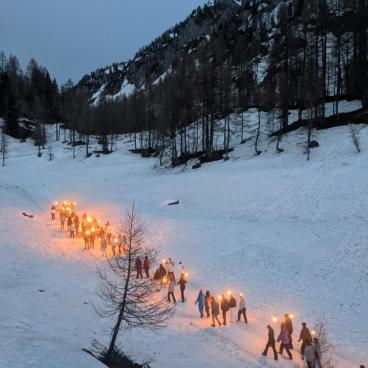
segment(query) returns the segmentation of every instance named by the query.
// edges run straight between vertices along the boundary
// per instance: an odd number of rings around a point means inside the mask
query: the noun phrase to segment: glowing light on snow
[[[89,222],[89,224],[92,220],[93,219],[89,216],[88,218],[87,216],[87,222]]]
[[[221,302],[222,298],[222,295],[218,295],[218,298]]]
[[[228,296],[231,296],[232,294],[231,290],[228,290],[227,293]]]
[[[312,330],[311,333],[313,336],[316,335],[316,331],[314,330]]]
[[[239,294],[241,298],[242,296],[243,298],[244,294],[242,292]]]
[[[294,315],[293,314],[289,314],[289,316],[292,320],[294,317]]]
[[[276,316],[273,316],[272,319],[273,322],[277,322],[278,320]]]

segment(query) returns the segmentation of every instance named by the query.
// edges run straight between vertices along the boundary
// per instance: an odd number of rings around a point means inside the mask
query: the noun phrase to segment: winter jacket
[[[175,290],[175,283],[172,279],[169,283],[168,288],[168,292],[172,292],[172,294]]]
[[[234,297],[232,296],[230,296],[228,304],[229,308],[236,308],[236,301]]]
[[[166,271],[169,273],[173,273],[174,271],[174,262],[171,260],[169,260],[166,264]]]
[[[70,231],[73,232],[75,231],[75,225],[72,223],[70,226]]]
[[[219,314],[219,304],[216,300],[212,300],[211,303],[211,312],[213,316],[218,316]]]
[[[77,230],[79,227],[79,222],[80,224],[79,219],[80,218],[76,217],[75,216],[74,223],[76,227]]]
[[[227,312],[229,309],[229,303],[227,299],[225,298],[224,298],[221,303],[221,309],[223,312]]]
[[[142,262],[140,258],[138,258],[140,257],[136,258],[135,265],[136,270],[142,270]]]
[[[180,285],[180,290],[185,290],[186,284],[187,282],[184,277],[181,277],[179,280],[178,285]]]
[[[314,351],[313,346],[309,344],[305,346],[304,353],[305,360],[309,362],[313,362],[315,359]]]
[[[240,297],[239,300],[239,310],[245,309],[246,308],[245,301],[243,297]]]
[[[293,333],[293,326],[291,318],[286,318],[285,322],[286,328],[290,335]]]
[[[146,259],[145,257],[143,264],[144,269],[149,269],[150,267],[150,262],[147,257]]]
[[[203,310],[205,301],[205,297],[202,291],[199,291],[199,293],[195,302],[195,304],[198,304],[199,309]]]
[[[272,327],[270,325],[268,328],[268,343],[270,344],[275,343],[274,331]]]
[[[205,297],[205,307],[208,308],[211,306],[211,297],[212,296],[208,295],[206,296]]]
[[[60,218],[61,223],[64,223],[66,218],[65,217],[64,215],[61,215]]]
[[[300,336],[299,341],[302,340],[304,341],[302,342],[312,342],[312,337],[308,328],[307,327],[303,327],[300,333]]]
[[[281,342],[282,344],[286,346],[289,345],[290,341],[289,333],[287,329],[286,330],[286,326],[285,328],[283,328],[279,335],[277,339],[277,342]]]
[[[67,224],[68,226],[72,225],[73,222],[71,217],[68,217]]]

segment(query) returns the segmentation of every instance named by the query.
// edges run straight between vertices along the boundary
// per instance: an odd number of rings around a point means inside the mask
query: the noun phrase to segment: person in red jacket
[[[142,271],[142,262],[140,258],[141,257],[137,257],[135,262],[135,266],[137,273],[137,279],[142,278],[143,278]]]
[[[143,267],[147,278],[149,278],[149,276],[150,262],[147,256],[146,255],[143,263]]]

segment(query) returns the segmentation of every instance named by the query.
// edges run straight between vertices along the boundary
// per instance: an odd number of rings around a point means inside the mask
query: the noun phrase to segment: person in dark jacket
[[[212,323],[211,327],[215,327],[215,321],[217,321],[219,326],[221,326],[221,323],[218,318],[219,312],[220,307],[218,302],[217,302],[213,296],[211,298],[211,305]]]
[[[230,291],[229,295],[229,299],[228,303],[229,305],[230,319],[230,323],[233,323],[235,318],[234,315],[236,306],[237,306],[236,300]]]
[[[210,312],[211,300],[211,296],[209,291],[207,289],[205,296],[205,306],[206,316],[209,317],[210,317]]]
[[[135,266],[137,273],[137,279],[142,278],[143,278],[142,271],[142,262],[140,258],[141,257],[137,257],[135,262]]]
[[[160,264],[159,268],[155,271],[154,278],[154,280],[162,280],[162,278],[166,275],[166,271],[162,264]]]
[[[307,344],[309,345],[312,344],[312,338],[311,334],[309,330],[306,326],[306,322],[303,322],[302,325],[302,329],[300,333],[300,336],[298,340],[299,343],[302,339],[301,351],[302,359],[304,358],[304,351]]]
[[[293,349],[292,332],[293,334],[293,325],[292,320],[289,314],[286,314],[284,315],[285,319],[285,326],[289,334],[290,343],[289,346],[290,349]]]
[[[148,256],[145,256],[144,262],[143,263],[143,267],[147,278],[149,278],[150,260],[149,262]]]
[[[278,361],[278,357],[275,345],[275,341],[274,332],[273,328],[269,325],[267,325],[268,333],[268,340],[264,350],[262,353],[263,356],[267,356],[268,350],[270,348],[272,348],[274,355],[274,359]]]
[[[185,301],[184,291],[185,291],[187,280],[186,282],[185,275],[183,274],[181,274],[178,284],[180,286],[181,298],[183,304]]]
[[[205,297],[201,289],[198,294],[197,298],[195,302],[196,306],[198,303],[198,309],[200,313],[201,318],[205,317],[204,316],[204,312],[203,314],[204,309]]]
[[[78,238],[79,232],[79,228],[80,224],[79,217],[77,215],[74,217],[74,221],[76,233],[76,234]]]
[[[226,326],[226,314],[229,310],[229,303],[227,299],[226,299],[224,295],[221,295],[221,307],[223,319],[223,325]]]

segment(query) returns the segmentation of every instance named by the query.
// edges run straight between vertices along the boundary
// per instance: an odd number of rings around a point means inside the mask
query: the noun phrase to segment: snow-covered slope
[[[36,148],[29,143],[20,144],[10,141],[8,165],[0,170],[0,268],[1,294],[0,367],[97,367],[101,365],[80,350],[97,337],[103,343],[108,337],[106,321],[98,321],[92,307],[98,282],[94,268],[101,262],[98,251],[88,253],[83,250],[80,241],[71,242],[48,217],[48,206],[53,199],[74,198],[81,209],[89,210],[117,226],[122,211],[135,201],[148,226],[147,240],[159,248],[161,257],[172,256],[176,262],[183,261],[190,274],[187,303],[176,307],[177,311],[167,328],[156,334],[132,332],[122,337],[125,350],[143,362],[148,356],[154,359],[152,367],[260,367],[292,367],[303,366],[296,351],[294,363],[281,359],[277,364],[259,357],[266,341],[266,327],[273,315],[282,316],[286,311],[295,314],[295,331],[304,319],[312,326],[322,316],[328,317],[330,337],[336,348],[335,358],[341,368],[358,366],[368,360],[367,346],[368,314],[367,268],[368,256],[366,249],[368,214],[367,167],[368,128],[360,126],[361,154],[356,154],[348,126],[314,133],[321,146],[311,152],[311,161],[307,162],[300,141],[303,131],[293,132],[283,140],[284,153],[276,156],[274,144],[261,146],[263,154],[255,158],[251,142],[236,147],[229,161],[209,164],[198,170],[179,168],[172,170],[154,170],[155,159],[143,159],[128,152],[129,143],[122,137],[118,143],[118,150],[109,156],[83,158],[83,147],[74,161],[66,146],[54,143],[55,161],[48,161],[46,154],[39,160],[36,156]],[[199,287],[217,294],[231,288],[246,295],[250,325],[235,324],[219,329],[211,329],[209,320],[200,320],[194,302]],[[180,200],[180,206],[167,206],[168,200]],[[36,215],[33,219],[21,216],[22,210]]]

